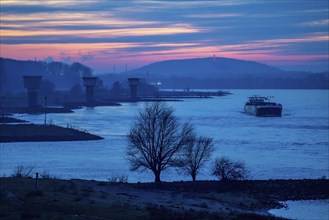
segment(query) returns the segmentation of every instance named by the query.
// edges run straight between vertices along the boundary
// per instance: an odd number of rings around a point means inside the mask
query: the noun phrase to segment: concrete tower
[[[38,94],[37,92],[40,87],[41,83],[42,76],[23,76],[24,87],[28,90],[28,108],[31,109],[38,107]]]
[[[131,98],[132,100],[136,100],[137,98],[137,89],[139,82],[140,79],[138,78],[128,78],[128,80],[130,88],[130,92]]]
[[[98,77],[82,77],[83,79],[83,83],[86,89],[86,106],[91,107],[93,107],[95,103],[94,102],[94,89],[96,85]]]

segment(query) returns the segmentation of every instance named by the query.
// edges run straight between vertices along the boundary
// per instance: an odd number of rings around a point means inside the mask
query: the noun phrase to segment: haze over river
[[[180,120],[188,120],[194,125],[199,135],[209,136],[214,139],[216,150],[213,157],[224,155],[236,160],[244,161],[246,165],[250,170],[252,179],[273,179],[320,178],[324,176],[329,177],[328,171],[329,145],[329,121],[328,90],[230,90],[233,94],[228,96],[205,99],[186,99],[182,102],[168,102],[176,109],[175,113]],[[41,173],[45,170],[60,178],[76,178],[106,180],[111,177],[123,175],[128,177],[129,182],[142,182],[153,181],[153,176],[151,172],[130,172],[125,155],[127,141],[126,137],[134,118],[143,107],[145,103],[124,103],[119,107],[107,107],[85,108],[79,109],[70,114],[47,114],[47,120],[57,125],[67,126],[68,124],[80,127],[105,138],[99,141],[55,142],[0,143],[0,159],[1,175],[10,175],[16,165],[34,165],[37,171]],[[273,101],[283,104],[283,116],[266,118],[247,115],[243,113],[243,108],[248,96],[255,95],[274,96]],[[191,178],[177,173],[175,168],[162,173],[162,181],[187,180]],[[28,120],[34,123],[43,123],[44,115],[16,115],[17,118]],[[215,179],[210,173],[209,165],[197,179]]]

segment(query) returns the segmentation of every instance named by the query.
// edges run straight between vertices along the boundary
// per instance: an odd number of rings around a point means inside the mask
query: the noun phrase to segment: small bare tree
[[[217,177],[221,180],[223,181],[230,180],[239,180],[246,179],[248,176],[248,171],[245,166],[243,162],[236,161],[232,161],[231,159],[222,156],[222,157],[216,159],[214,165],[212,174]]]
[[[200,136],[202,137],[195,138],[183,148],[181,161],[180,162],[180,168],[182,168],[183,172],[189,175],[191,175],[193,181],[195,181],[197,176],[211,156],[214,150],[213,140],[212,138],[204,137]]]
[[[25,166],[23,165],[19,165],[15,167],[11,176],[13,177],[20,178],[25,178],[32,177],[32,173],[35,167],[36,166],[31,165]]]
[[[128,137],[128,146],[126,154],[130,163],[130,169],[134,171],[137,170],[143,170],[148,169],[152,171],[155,177],[155,182],[161,182],[160,178],[161,172],[169,167],[176,166],[179,159],[178,152],[191,140],[191,136],[194,132],[192,126],[188,123],[179,123],[178,119],[174,116],[174,109],[162,102],[154,102],[156,103],[146,104],[143,110],[139,114],[127,137]]]

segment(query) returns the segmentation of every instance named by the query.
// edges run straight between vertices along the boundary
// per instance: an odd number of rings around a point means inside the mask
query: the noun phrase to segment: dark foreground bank
[[[44,141],[67,141],[90,140],[99,140],[104,138],[91,134],[85,131],[82,131],[71,128],[66,128],[54,125],[49,125],[27,124],[0,124],[0,142],[21,142]]]
[[[278,201],[292,198],[301,199],[329,199],[328,186],[329,180],[275,180],[253,181],[236,181],[228,183],[222,183],[217,181],[181,182],[162,183],[158,184],[150,183],[121,183],[78,180],[39,179],[37,186],[35,179],[27,178],[1,178],[0,205],[0,219],[172,219],[226,219],[230,220],[237,219],[281,219],[268,214],[266,210],[280,206]]]
[[[14,117],[3,116],[1,117],[0,118],[0,122],[1,124],[14,123],[26,123],[29,121],[13,118]]]

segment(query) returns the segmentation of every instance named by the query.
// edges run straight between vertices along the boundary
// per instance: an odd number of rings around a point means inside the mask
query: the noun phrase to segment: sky
[[[96,73],[113,72],[120,72],[133,69],[155,62],[165,60],[194,58],[214,56],[257,61],[286,70],[309,71],[317,72],[328,71],[329,13],[328,0],[198,0],[194,1],[154,0],[1,0],[1,33],[0,52],[1,57],[25,60],[63,61],[68,63],[79,62],[91,67]]]

